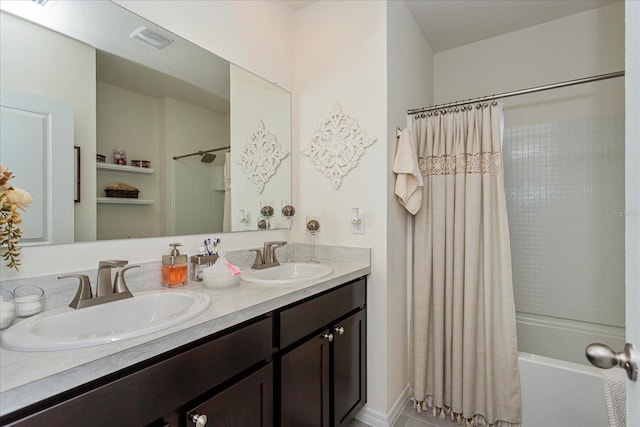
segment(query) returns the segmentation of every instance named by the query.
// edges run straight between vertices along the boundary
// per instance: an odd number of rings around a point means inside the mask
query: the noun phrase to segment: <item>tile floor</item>
[[[442,420],[433,416],[430,411],[423,411],[420,415],[414,410],[412,401],[408,401],[398,419],[393,425],[393,427],[457,427],[457,424],[448,420]],[[369,425],[356,420],[354,420],[350,427],[370,427]]]

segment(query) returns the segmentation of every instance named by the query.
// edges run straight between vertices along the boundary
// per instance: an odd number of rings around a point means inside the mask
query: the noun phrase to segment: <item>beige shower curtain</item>
[[[495,102],[490,105],[466,106],[442,112],[414,116],[412,145],[417,152],[417,166],[422,179],[422,204],[414,219],[414,269],[412,331],[412,390],[418,410],[429,409],[442,418],[449,417],[465,425],[517,425],[521,423],[521,401],[511,267],[511,258],[501,156],[502,108]]]

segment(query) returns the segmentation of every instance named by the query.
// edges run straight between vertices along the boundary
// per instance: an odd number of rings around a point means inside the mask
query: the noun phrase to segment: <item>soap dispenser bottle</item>
[[[162,258],[162,285],[166,287],[175,287],[182,286],[187,284],[188,269],[187,262],[187,255],[181,255],[177,247],[183,245],[179,243],[173,243],[169,245],[173,248],[169,255],[164,255]]]

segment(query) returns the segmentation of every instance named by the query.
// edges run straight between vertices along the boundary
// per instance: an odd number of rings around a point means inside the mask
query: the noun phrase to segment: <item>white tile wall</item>
[[[505,129],[503,148],[506,192],[511,238],[516,311],[615,326],[624,326],[624,136],[624,116],[617,116],[581,118],[569,121],[531,125]]]

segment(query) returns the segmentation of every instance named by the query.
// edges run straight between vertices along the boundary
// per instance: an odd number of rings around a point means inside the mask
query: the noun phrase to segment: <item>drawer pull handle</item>
[[[206,425],[207,421],[207,417],[206,415],[192,414],[191,416],[191,420],[195,425],[197,427],[203,427]]]
[[[322,335],[322,339],[326,340],[330,342],[332,342],[334,338],[334,337],[333,333],[325,333],[323,334]]]
[[[338,327],[334,327],[334,332],[340,335],[343,335],[345,331],[344,327],[342,326],[336,326]]]

